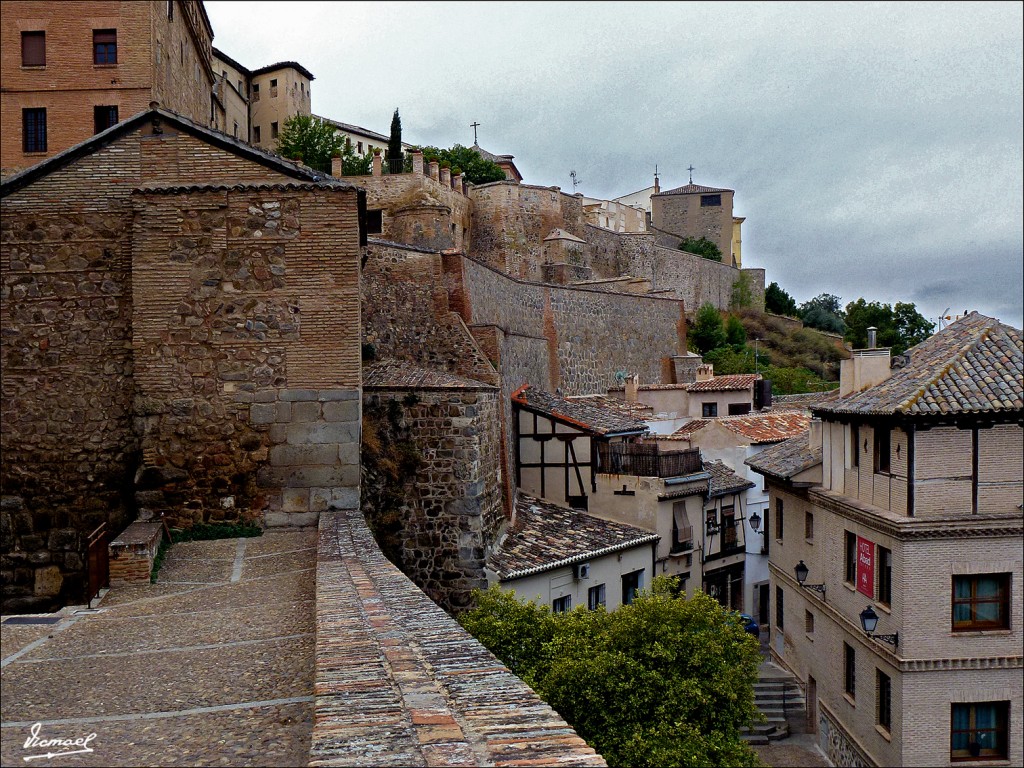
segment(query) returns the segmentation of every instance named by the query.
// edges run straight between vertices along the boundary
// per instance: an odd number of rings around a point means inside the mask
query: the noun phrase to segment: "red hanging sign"
[[[859,536],[857,536],[857,591],[869,597],[874,599],[874,543]]]

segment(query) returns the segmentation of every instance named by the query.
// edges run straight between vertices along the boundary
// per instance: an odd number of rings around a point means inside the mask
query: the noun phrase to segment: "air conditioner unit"
[[[573,564],[573,576],[575,579],[582,580],[589,579],[590,571],[590,563]]]

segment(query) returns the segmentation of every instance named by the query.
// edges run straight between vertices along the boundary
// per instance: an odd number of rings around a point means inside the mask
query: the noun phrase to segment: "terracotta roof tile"
[[[704,468],[710,475],[710,481],[709,496],[714,497],[740,492],[755,487],[754,483],[739,475],[720,460],[704,461]]]
[[[580,395],[566,397],[568,401],[598,406],[620,414],[624,416],[640,420],[654,416],[654,410],[652,406],[640,402],[628,403],[622,399],[606,395]]]
[[[717,188],[694,184],[690,183],[679,187],[661,192],[658,194],[665,195],[704,193],[734,192],[734,190],[722,188]]]
[[[814,408],[815,412],[887,415],[939,415],[955,413],[995,413],[1024,410],[1024,348],[1021,331],[973,311],[909,350],[901,357],[894,358],[894,367],[888,379],[865,390]]]
[[[649,429],[643,420],[623,414],[600,405],[580,402],[549,393],[525,384],[511,396],[513,402],[537,412],[597,435],[645,432]]]
[[[806,393],[786,395],[777,395],[773,394],[771,407],[771,411],[808,410],[820,403],[832,402],[838,398],[840,389],[836,388],[825,392]]]
[[[745,461],[745,464],[760,473],[786,480],[790,479],[801,472],[822,462],[822,451],[820,447],[809,448],[809,430],[803,434],[767,448]]]
[[[541,572],[658,541],[660,537],[655,533],[629,525],[600,519],[581,511],[564,508],[532,497],[520,495],[516,501],[516,522],[488,563],[503,581]]]
[[[737,374],[735,375],[715,376],[708,380],[697,382],[687,385],[690,392],[727,391],[749,389],[753,387],[755,382],[762,377],[758,374]]]

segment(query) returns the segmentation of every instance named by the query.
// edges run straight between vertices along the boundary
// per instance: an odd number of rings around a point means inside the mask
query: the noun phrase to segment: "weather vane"
[[[475,121],[470,126],[474,131],[474,145],[478,145],[477,134],[477,129],[481,124]]]

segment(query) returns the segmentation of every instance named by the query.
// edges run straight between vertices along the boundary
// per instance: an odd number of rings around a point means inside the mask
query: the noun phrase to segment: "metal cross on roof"
[[[692,176],[692,172],[695,168],[691,164],[688,168],[689,174],[689,183],[691,184],[693,183]]]
[[[477,129],[481,124],[475,121],[470,126],[474,131],[474,145],[478,145],[477,134]]]

